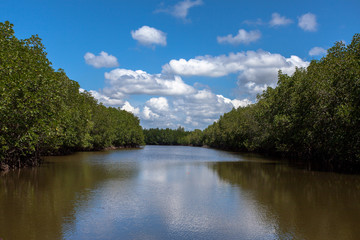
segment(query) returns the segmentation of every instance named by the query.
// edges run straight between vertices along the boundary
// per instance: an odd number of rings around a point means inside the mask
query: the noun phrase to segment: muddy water
[[[68,156],[46,158],[45,164],[38,168],[12,172],[0,177],[0,238],[5,240],[18,239],[36,240],[47,239],[357,239],[360,235],[360,176],[321,172],[308,171],[276,161],[253,156],[236,154],[211,149],[174,146],[147,146],[143,149],[85,153],[79,153]]]

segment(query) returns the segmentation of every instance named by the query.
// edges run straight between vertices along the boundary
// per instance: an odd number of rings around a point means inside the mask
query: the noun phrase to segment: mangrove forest
[[[78,82],[69,79],[62,69],[54,70],[40,38],[36,35],[26,39],[18,39],[14,34],[13,25],[8,22],[0,23],[0,165],[3,170],[19,167],[38,165],[41,156],[67,153],[82,150],[98,150],[110,147],[135,147],[143,144],[144,139],[142,129],[138,118],[126,111],[111,107],[106,107],[97,101],[88,91],[81,91]]]
[[[279,71],[278,76],[278,83],[275,88],[269,87],[261,94],[257,96],[257,102],[245,107],[240,107],[224,114],[220,119],[202,131],[198,129],[179,138],[178,143],[185,145],[201,146],[206,145],[210,147],[228,150],[246,152],[255,152],[281,156],[305,162],[309,161],[333,170],[359,171],[360,161],[360,34],[355,34],[350,44],[346,45],[342,42],[338,42],[327,51],[327,55],[319,60],[312,60],[307,68],[297,68],[294,74],[290,76]],[[172,131],[151,130],[145,132],[147,144],[160,144],[162,140],[171,138]]]

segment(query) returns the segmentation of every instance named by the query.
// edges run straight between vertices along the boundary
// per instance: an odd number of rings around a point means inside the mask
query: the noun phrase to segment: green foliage
[[[347,47],[340,41],[329,49],[327,56],[318,61],[312,61],[307,69],[298,68],[291,77],[279,71],[278,80],[278,86],[274,89],[270,87],[258,97],[257,103],[246,107],[235,109],[221,116],[219,120],[203,131],[203,144],[218,148],[245,151],[253,151],[282,154],[299,159],[308,159],[332,165],[335,168],[352,163],[360,164],[360,34],[355,34],[351,43]],[[194,132],[189,137],[198,134]]]
[[[179,143],[182,145],[200,146],[204,145],[203,144],[203,137],[204,139],[203,133],[201,130],[197,129],[196,128],[193,132],[189,133],[185,136],[181,138],[180,139]]]
[[[45,49],[38,36],[32,36],[28,39],[20,40],[15,37],[12,23],[0,23],[0,161],[13,166],[34,165],[38,164],[39,157],[43,155],[81,150],[101,149],[112,146],[137,146],[143,144],[143,133],[137,117],[120,109],[108,108],[100,104],[87,92],[80,92],[78,83],[68,78],[62,68],[55,72],[46,56]]]
[[[188,145],[186,137],[191,133],[187,131],[185,131],[183,127],[179,127],[176,130],[167,128],[165,129],[158,129],[160,128],[152,129],[154,128],[148,129],[144,129],[143,131],[145,139],[145,143],[149,145]]]

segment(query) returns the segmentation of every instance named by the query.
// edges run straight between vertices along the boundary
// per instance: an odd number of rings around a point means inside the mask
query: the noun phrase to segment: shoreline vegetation
[[[160,144],[174,142],[181,145],[203,146],[240,152],[253,152],[283,157],[293,161],[304,163],[312,165],[312,169],[350,173],[360,173],[360,34],[355,34],[351,43],[346,46],[343,42],[338,42],[327,51],[327,55],[320,60],[312,60],[307,68],[297,68],[294,74],[290,76],[279,71],[277,87],[273,88],[269,87],[261,94],[257,96],[257,102],[246,107],[240,107],[222,115],[220,119],[202,131],[197,129],[191,132],[186,132],[182,135],[176,134],[179,138],[172,140],[175,132],[182,130],[154,129],[144,130],[146,144]]]
[[[32,36],[27,39],[17,39],[14,34],[13,25],[7,21],[0,24],[0,171],[7,171],[11,169],[40,165],[42,156],[67,154],[77,151],[94,151],[108,148],[131,147],[137,147],[144,144],[144,138],[139,119],[132,114],[119,108],[107,107],[98,102],[89,92],[81,90],[79,85],[76,81],[70,80],[62,69],[54,70],[50,61],[47,59],[45,49],[37,35]]]

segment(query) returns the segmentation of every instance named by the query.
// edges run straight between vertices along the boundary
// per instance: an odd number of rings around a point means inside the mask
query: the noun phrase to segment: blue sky
[[[0,0],[0,21],[9,21],[14,24],[15,33],[18,38],[25,38],[37,33],[43,40],[48,56],[55,69],[63,68],[70,78],[79,82],[82,89],[89,91],[105,105],[119,107],[132,112],[140,118],[143,127],[166,127],[175,128],[181,125],[187,129],[204,128],[234,107],[244,106],[255,101],[255,96],[268,86],[276,87],[278,69],[291,75],[296,67],[306,67],[312,59],[319,59],[326,54],[325,50],[330,47],[337,41],[351,42],[352,36],[360,31],[360,0],[288,1],[184,0],[163,1],[159,0],[103,0],[99,1],[91,0],[34,0],[30,1],[12,0]]]

